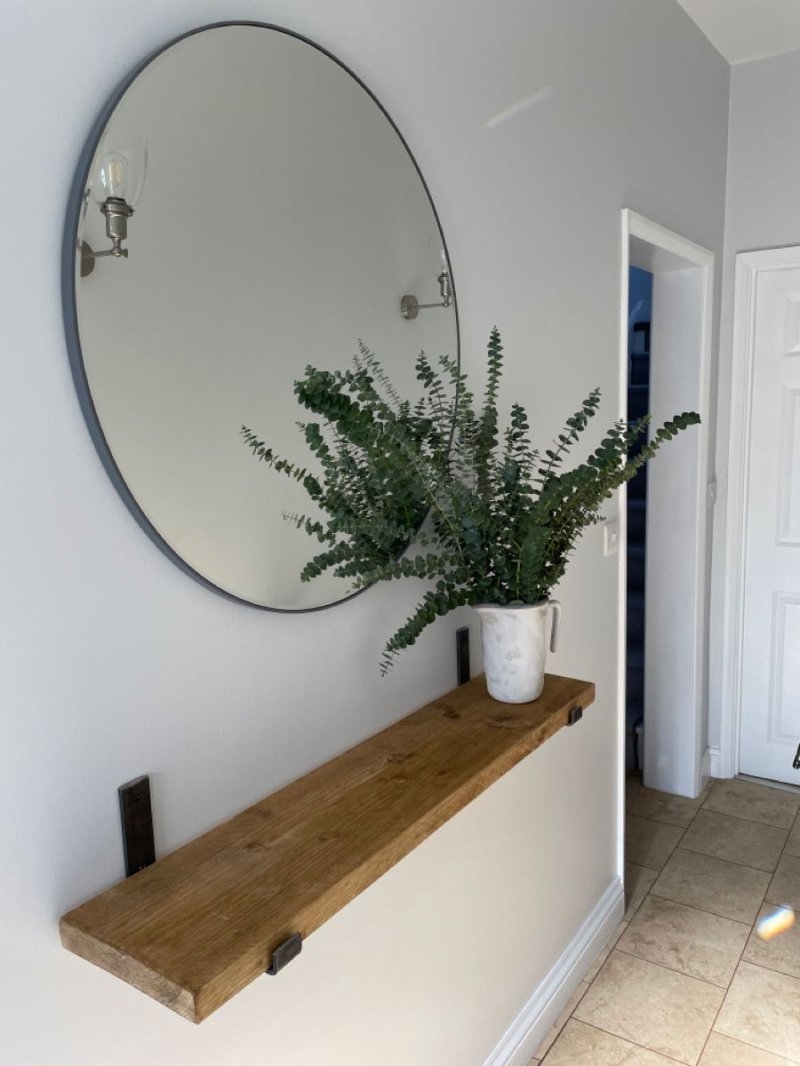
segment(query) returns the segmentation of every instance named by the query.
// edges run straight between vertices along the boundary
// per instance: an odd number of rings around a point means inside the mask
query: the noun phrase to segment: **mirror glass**
[[[411,321],[400,314],[401,297],[413,293],[421,304],[440,300],[437,278],[447,261],[443,236],[427,189],[410,151],[383,109],[351,72],[321,49],[283,30],[251,24],[232,24],[199,30],[167,46],[139,68],[106,109],[85,152],[73,194],[66,240],[65,313],[75,379],[89,426],[107,470],[142,527],[182,568],[218,591],[255,605],[284,610],[310,609],[338,601],[351,593],[350,584],[329,574],[304,585],[298,575],[319,544],[283,519],[283,512],[311,513],[304,490],[255,459],[239,434],[245,424],[282,455],[306,465],[309,457],[296,423],[304,417],[292,390],[307,365],[345,369],[361,340],[380,358],[397,387],[412,399],[419,394],[413,368],[417,353],[459,355],[456,307],[424,309]],[[128,163],[133,214],[125,218],[127,257],[79,255],[81,243],[97,252],[109,249],[117,220],[100,210],[109,189],[122,201]]]

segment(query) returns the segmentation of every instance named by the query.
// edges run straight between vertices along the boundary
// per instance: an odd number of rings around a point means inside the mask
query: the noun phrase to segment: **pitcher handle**
[[[550,651],[554,653],[557,649],[560,626],[561,618],[561,605],[559,601],[551,599],[548,605],[553,609],[553,613],[550,644]]]

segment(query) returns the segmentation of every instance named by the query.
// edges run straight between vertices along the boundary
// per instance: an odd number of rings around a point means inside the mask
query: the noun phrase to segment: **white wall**
[[[727,493],[729,418],[735,256],[738,252],[800,244],[800,113],[797,106],[800,95],[800,51],[732,67],[731,80],[724,270],[720,338],[716,472],[718,481],[718,496],[714,521],[710,699],[710,744],[715,747],[720,741],[722,646],[722,601],[726,568],[724,551]]]
[[[169,565],[129,517],[99,465],[73,395],[61,330],[58,252],[66,192],[82,141],[101,102],[127,68],[166,37],[232,12],[222,0],[140,0],[114,5],[88,0],[58,6],[38,0],[7,0],[0,17],[6,271],[0,294],[3,335],[0,392],[0,625],[4,804],[0,815],[3,985],[0,1001],[0,1059],[16,1066],[127,1066],[143,1061],[181,1066],[392,1064],[472,1066],[481,1063],[538,982],[547,974],[616,873],[620,781],[616,678],[617,557],[602,558],[600,530],[588,534],[559,593],[564,606],[563,644],[553,668],[597,681],[598,701],[576,729],[564,730],[310,939],[301,958],[278,979],[259,981],[198,1029],[59,947],[58,914],[119,878],[122,874],[115,788],[139,772],[153,774],[159,849],[168,850],[453,684],[453,617],[441,622],[383,683],[375,667],[382,639],[414,601],[413,588],[375,590],[329,613],[290,617],[255,612],[216,598]],[[673,0],[522,0],[380,3],[370,0],[239,0],[236,15],[284,24],[332,49],[372,87],[405,133],[431,188],[448,239],[460,301],[466,367],[479,370],[490,325],[501,325],[509,363],[506,396],[528,401],[540,436],[549,437],[592,385],[603,387],[607,423],[616,413],[621,206],[628,206],[712,249],[721,249],[728,68]],[[532,95],[540,102],[492,129],[487,119]]]

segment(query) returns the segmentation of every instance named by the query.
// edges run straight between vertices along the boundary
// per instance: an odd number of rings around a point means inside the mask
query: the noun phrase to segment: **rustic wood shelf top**
[[[548,674],[542,696],[534,704],[503,705],[488,698],[482,676],[451,691],[65,915],[60,924],[63,946],[142,990],[192,1021],[200,1022],[268,968],[273,950],[295,932],[304,939],[486,788],[566,724],[573,707],[584,708],[594,700],[593,684]]]

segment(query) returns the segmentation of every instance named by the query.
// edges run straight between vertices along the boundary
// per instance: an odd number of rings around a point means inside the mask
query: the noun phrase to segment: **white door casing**
[[[627,209],[623,213],[622,312],[624,317],[620,340],[620,407],[627,410],[627,269],[632,264],[654,273],[651,379],[651,410],[655,424],[688,408],[699,412],[703,422],[664,447],[648,472],[647,586],[645,636],[645,783],[650,787],[694,797],[701,791],[706,760],[707,724],[706,646],[708,607],[708,584],[706,570],[708,519],[710,379],[714,277],[714,253]],[[620,612],[620,731],[625,738],[625,618]],[[627,533],[624,489],[619,502],[623,544]],[[620,570],[620,602],[625,604],[626,569],[623,553]]]
[[[697,515],[705,517],[707,472],[700,451],[707,431],[708,409],[700,410],[704,428],[690,428],[664,447],[648,467],[645,635],[645,735],[644,776],[646,786],[688,796],[700,794],[699,772],[705,741],[706,694],[704,681],[705,609],[705,529],[698,530]],[[697,355],[704,314],[702,267],[688,267],[654,274],[650,378],[650,410],[653,428],[684,411],[701,409],[702,367]]]
[[[728,510],[727,571],[725,602],[723,721],[723,757],[732,771],[800,785],[800,773],[791,765],[800,740],[800,247],[743,254],[737,257]]]

